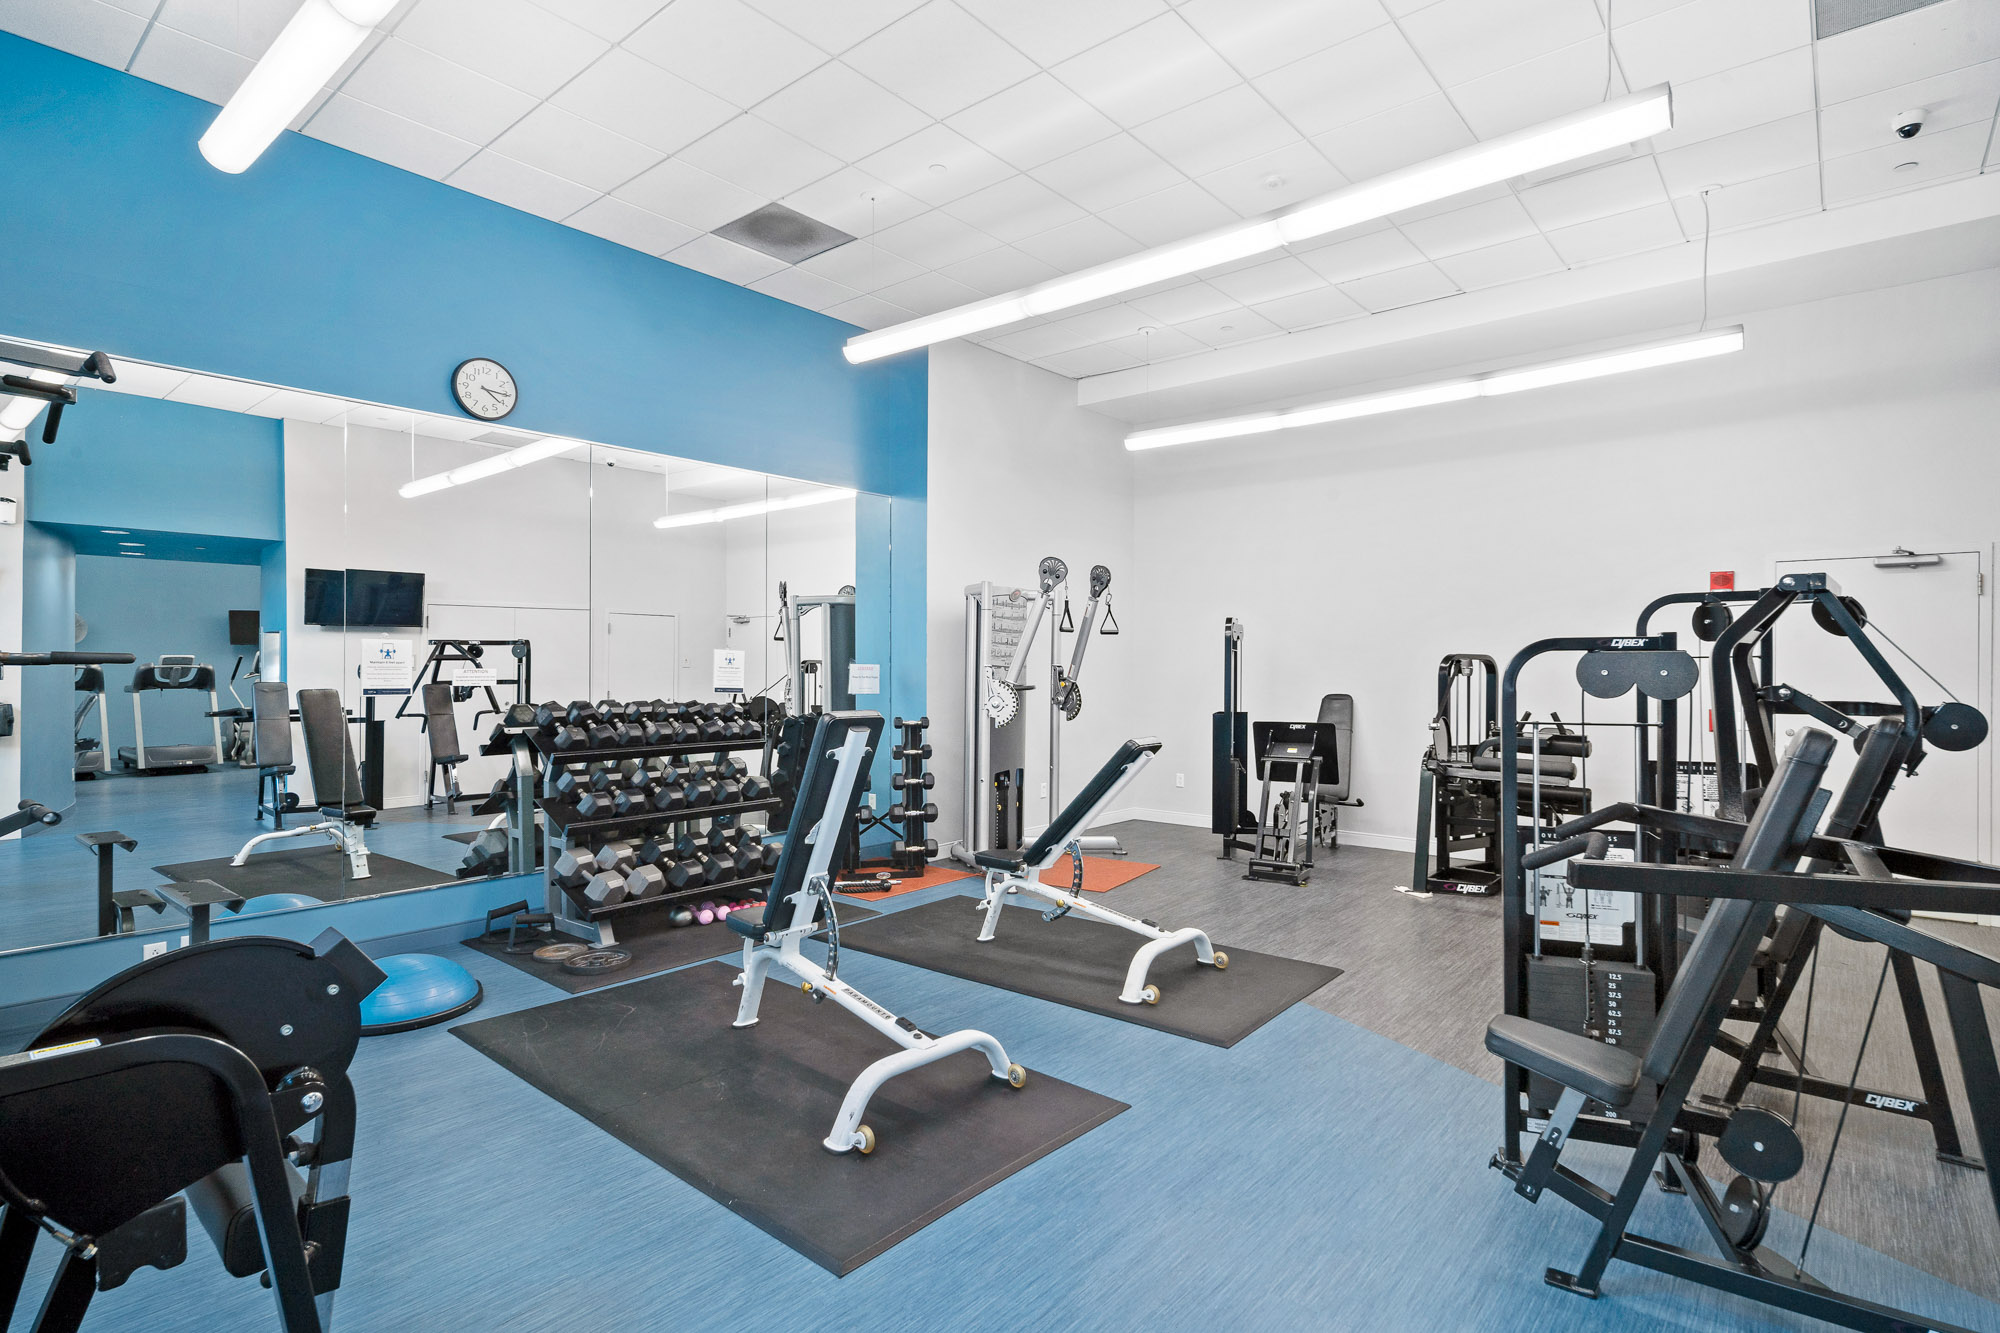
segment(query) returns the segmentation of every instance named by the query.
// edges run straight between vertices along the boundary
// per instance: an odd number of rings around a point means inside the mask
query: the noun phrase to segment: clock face
[[[490,421],[506,417],[518,402],[518,390],[511,373],[497,362],[486,358],[473,358],[460,363],[453,373],[451,384],[454,397],[463,410],[478,419]]]

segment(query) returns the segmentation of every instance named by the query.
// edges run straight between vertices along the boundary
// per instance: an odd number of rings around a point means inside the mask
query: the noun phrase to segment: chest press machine
[[[997,852],[979,852],[973,859],[987,873],[983,923],[977,938],[984,943],[994,939],[1007,895],[1025,893],[1053,904],[1043,920],[1052,922],[1070,913],[1128,930],[1147,939],[1130,962],[1119,998],[1126,1003],[1158,1003],[1160,989],[1146,980],[1152,961],[1166,951],[1192,942],[1200,962],[1222,971],[1228,964],[1227,954],[1215,949],[1204,931],[1191,927],[1169,932],[1151,922],[1117,912],[1083,897],[1081,832],[1094,822],[1150,762],[1162,745],[1155,737],[1126,741],[1033,844],[1018,856]],[[1072,852],[1073,882],[1067,889],[1042,883],[1039,877],[1066,852]]]
[[[736,983],[744,991],[733,1027],[756,1025],[764,980],[774,968],[795,977],[816,1003],[829,998],[902,1048],[871,1063],[850,1085],[823,1146],[835,1153],[874,1151],[875,1132],[861,1120],[872,1097],[889,1079],[973,1048],[986,1057],[993,1077],[1017,1089],[1026,1085],[1027,1070],[1011,1061],[997,1038],[972,1028],[933,1037],[883,1008],[838,978],[839,926],[831,896],[831,867],[849,824],[855,819],[854,793],[873,756],[883,729],[883,718],[873,712],[835,712],[813,716],[808,749],[788,835],[761,912],[746,910],[726,917],[730,930],[744,937],[741,972]],[[824,968],[802,954],[800,944],[821,929],[823,920],[829,936],[828,962]]]

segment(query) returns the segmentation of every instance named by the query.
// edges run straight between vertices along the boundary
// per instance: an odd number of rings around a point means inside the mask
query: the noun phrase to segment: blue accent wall
[[[21,795],[60,811],[73,804],[75,669],[62,667],[20,668],[21,700],[18,725]],[[22,613],[21,652],[72,651],[75,647],[75,550],[64,533],[30,522],[23,526]],[[102,739],[94,713],[86,733]]]
[[[75,558],[75,607],[90,625],[86,646],[95,651],[134,653],[138,663],[155,662],[162,653],[191,654],[215,668],[220,707],[233,705],[226,683],[239,653],[247,658],[251,649],[230,646],[227,611],[259,606],[261,573],[256,566],[80,555]],[[148,744],[210,744],[214,735],[203,713],[211,706],[205,691],[148,692],[142,700]],[[134,743],[132,695],[124,692],[136,669],[131,666],[105,666],[112,751]]]

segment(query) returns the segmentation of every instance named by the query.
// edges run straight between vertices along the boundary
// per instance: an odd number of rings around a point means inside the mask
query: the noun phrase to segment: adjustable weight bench
[[[1158,1003],[1160,990],[1145,980],[1152,961],[1166,951],[1192,942],[1200,963],[1226,969],[1228,954],[1215,950],[1206,933],[1190,926],[1170,933],[1151,922],[1119,913],[1082,896],[1083,860],[1080,838],[1152,760],[1162,745],[1156,737],[1127,740],[1034,842],[1017,857],[996,851],[975,853],[974,862],[986,872],[985,918],[977,939],[987,943],[994,938],[1007,895],[1027,893],[1054,904],[1043,919],[1051,922],[1071,912],[1136,933],[1147,939],[1131,960],[1119,999],[1127,1003]],[[1066,889],[1043,884],[1039,877],[1067,851],[1073,854],[1073,883]]]
[[[463,798],[456,776],[456,767],[469,757],[461,748],[456,726],[452,684],[448,681],[433,681],[422,686],[420,691],[424,717],[424,727],[429,749],[429,763],[426,782],[426,808],[443,799],[449,813],[455,814],[456,801]],[[444,780],[444,793],[440,797],[437,787],[440,770]]]
[[[774,967],[792,975],[816,1002],[829,998],[903,1048],[870,1064],[850,1085],[823,1145],[830,1151],[872,1153],[876,1141],[872,1129],[861,1120],[874,1093],[891,1078],[972,1048],[986,1057],[993,1076],[1018,1089],[1026,1084],[1026,1070],[1011,1062],[997,1038],[970,1028],[934,1037],[887,1011],[838,978],[839,946],[838,923],[832,904],[830,866],[855,818],[854,792],[873,755],[884,726],[879,713],[837,712],[812,716],[806,755],[789,832],[761,913],[749,908],[725,918],[731,930],[744,937],[743,970],[735,982],[744,989],[734,1027],[756,1024],[764,980]],[[824,969],[801,954],[800,944],[820,929],[823,917],[829,933],[828,964]]]
[[[315,797],[320,811],[331,818],[290,829],[279,829],[252,836],[231,860],[231,867],[243,867],[253,849],[265,842],[309,835],[325,835],[338,845],[349,861],[349,879],[368,879],[371,875],[363,830],[374,821],[377,811],[360,800],[361,783],[347,735],[347,719],[338,690],[306,689],[298,692],[298,705]],[[259,682],[257,700],[264,700],[264,685]]]

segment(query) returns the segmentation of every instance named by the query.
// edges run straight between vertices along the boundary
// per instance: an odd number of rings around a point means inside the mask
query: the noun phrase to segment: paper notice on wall
[[[850,663],[848,678],[848,692],[855,696],[880,694],[880,664]]]
[[[412,692],[415,667],[413,653],[414,641],[406,638],[361,639],[360,684],[363,695],[406,695]]]
[[[713,691],[721,693],[742,692],[745,688],[746,654],[743,649],[714,649],[713,679],[712,684]]]
[[[496,669],[485,667],[474,667],[461,665],[452,678],[452,684],[461,687],[483,687],[495,685],[498,680],[498,674]]]

